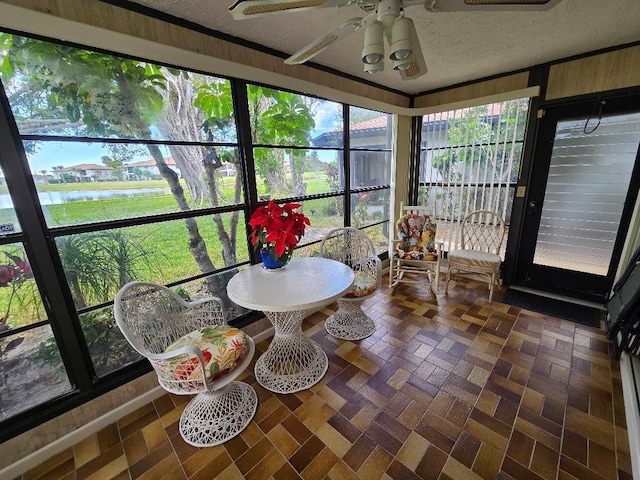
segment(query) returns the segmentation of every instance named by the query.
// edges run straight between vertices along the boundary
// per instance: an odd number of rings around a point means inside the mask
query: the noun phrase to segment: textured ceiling
[[[373,75],[364,72],[360,58],[364,37],[364,29],[357,31],[315,57],[313,62],[384,86],[411,94],[435,89],[555,60],[578,54],[640,40],[640,0],[562,0],[549,10],[536,12],[429,12],[420,5],[408,7],[405,12],[415,23],[429,72],[418,79],[405,81],[387,64],[384,72]],[[231,18],[228,8],[235,0],[135,0],[139,4],[278,51],[291,54],[353,17],[364,16],[358,5],[318,9],[237,21]]]

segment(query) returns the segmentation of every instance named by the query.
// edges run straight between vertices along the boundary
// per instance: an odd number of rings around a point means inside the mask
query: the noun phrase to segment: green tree
[[[339,177],[339,169],[337,160],[335,160],[330,163],[325,164],[325,173],[327,177],[327,181],[330,189],[333,192],[338,192],[341,188]],[[343,214],[343,202],[341,198],[337,197],[334,197],[335,211],[336,212],[341,215]]]
[[[519,164],[516,159],[520,152],[519,147],[512,147],[514,140],[523,138],[525,123],[516,119],[526,114],[528,105],[525,99],[502,103],[502,109],[498,114],[488,105],[468,108],[461,117],[450,117],[447,122],[447,145],[455,148],[445,148],[442,153],[432,158],[432,165],[437,171],[443,185],[473,184],[473,186],[461,188],[462,195],[455,196],[459,187],[445,188],[437,195],[443,214],[449,218],[475,208],[494,208],[484,189],[476,186],[495,182],[514,181],[517,177],[517,169]],[[519,130],[514,129],[514,125],[518,125]]]
[[[224,137],[225,133],[235,127],[235,120],[232,95],[229,82],[214,82],[200,87],[193,103],[203,114],[202,128],[208,141],[216,140],[221,141]],[[239,155],[237,149],[230,153],[226,151],[219,153],[217,149],[212,148],[204,154],[203,163],[206,174],[208,194],[212,205],[219,205],[220,193],[216,180],[215,171],[226,162],[234,164],[236,172],[233,203],[240,203],[244,177]],[[223,249],[222,255],[226,265],[232,265],[236,263],[237,230],[239,221],[239,212],[235,211],[230,213],[229,230],[225,229],[222,216],[218,214],[213,214],[213,220],[216,226],[218,236],[221,240]],[[223,138],[216,138],[216,133],[222,136]]]
[[[62,172],[62,171],[64,168],[64,166],[59,165],[61,166],[56,166],[52,167],[52,171],[53,171],[57,181],[60,182],[60,181],[64,183],[64,178]]]
[[[2,64],[2,75],[16,75],[49,93],[46,100],[49,111],[57,115],[63,114],[71,123],[82,122],[80,129],[90,135],[148,139],[153,138],[150,127],[163,108],[163,97],[158,93],[165,88],[165,80],[157,66],[139,61],[120,58],[109,55],[2,33],[0,38],[5,54]],[[162,176],[167,181],[171,193],[181,210],[186,211],[190,208],[177,175],[166,163],[159,146],[148,143],[147,148]],[[205,242],[200,234],[196,220],[186,217],[185,222],[189,237],[189,249],[202,272],[211,272],[215,267],[208,254]],[[212,288],[212,294],[221,293]]]
[[[379,118],[386,115],[386,114],[377,111],[365,109],[361,108],[351,107],[349,111],[349,116],[350,124],[353,125],[361,123],[367,121]],[[339,119],[340,124],[342,121],[342,116]]]
[[[101,162],[106,166],[110,168],[117,168],[123,165],[121,161],[114,160],[112,157],[106,155],[101,157]]]
[[[37,109],[38,120],[66,119],[68,128],[79,135],[145,139],[155,138],[152,126],[160,131],[164,138],[179,140],[201,138],[203,130],[208,141],[227,141],[236,127],[229,81],[212,80],[199,74],[190,74],[142,62],[11,35],[3,34],[0,38],[4,58],[1,67],[3,76],[22,85],[22,90],[49,92],[32,105],[21,106],[26,119]],[[306,144],[313,122],[313,102],[298,95],[259,87],[249,87],[250,106],[255,112],[253,138],[269,144],[281,143]],[[221,191],[216,184],[215,171],[225,162],[234,163],[237,172],[242,172],[238,152],[208,147],[169,146],[171,153],[185,179],[192,201],[199,202],[205,194],[214,206],[221,205]],[[158,146],[147,143],[146,148],[158,167],[180,209],[186,212],[190,207],[177,175],[167,164]],[[213,215],[225,265],[235,264],[238,212],[233,212],[228,232],[220,215]],[[205,273],[215,269],[195,219],[187,218],[185,222],[189,235],[189,248],[200,270]],[[293,191],[302,194],[306,191],[303,179],[305,151],[288,151]],[[131,158],[133,145],[107,143],[109,162],[115,172]],[[264,155],[257,154],[258,170],[267,176],[280,171],[284,180],[283,157],[274,158],[270,151],[263,149]],[[225,299],[226,292],[222,285],[209,278],[210,292]],[[243,179],[241,174],[236,176],[234,203],[240,203]],[[274,181],[283,190],[287,182]]]
[[[150,253],[143,245],[141,239],[131,236],[120,230],[106,230],[106,231],[60,237],[56,239],[56,244],[76,308],[81,309],[91,304],[106,302],[112,299],[122,285],[137,279],[143,265],[151,270],[155,267],[148,262]]]
[[[277,145],[306,145],[310,143],[310,132],[315,124],[313,116],[314,101],[300,95],[253,85],[249,85],[247,89],[251,123],[252,140],[254,144]],[[280,192],[290,192],[294,195],[304,195],[307,187],[303,181],[305,150],[298,149],[276,150],[259,148],[254,151],[256,173],[264,179],[268,189],[276,194]],[[288,165],[292,181],[290,186],[287,182],[284,155],[287,155]]]
[[[253,85],[248,85],[247,92],[249,103],[253,143],[272,144],[306,144],[309,140],[309,133],[314,125],[311,105],[307,105],[302,96]],[[193,104],[202,111],[205,118],[202,126],[209,141],[222,141],[224,138],[216,138],[215,134],[223,135],[236,125],[229,82],[217,82],[201,86]],[[284,163],[284,158],[270,149],[259,148],[254,150],[256,173],[263,177],[272,191],[287,191]],[[226,162],[233,163],[236,168],[234,203],[240,203],[240,194],[244,178],[237,150],[232,155],[227,151],[219,151],[213,149],[205,156],[205,167],[209,188],[209,194],[213,204],[217,204],[219,193],[215,187],[214,172]],[[292,194],[303,196],[306,192],[306,186],[303,181],[305,150],[292,150],[287,152],[289,156],[292,181]],[[223,250],[223,258],[231,254],[235,260],[235,243],[231,243],[235,237],[239,215],[234,211],[230,223],[230,237],[223,247],[230,246],[228,250]],[[221,217],[214,216],[220,238],[224,235]]]
[[[273,135],[276,144],[306,145],[310,143],[310,131],[316,125],[312,113],[312,103],[305,102],[305,98],[299,95],[286,92],[278,92],[274,102],[263,113],[262,120],[267,128]],[[306,184],[303,177],[306,154],[306,150],[294,149],[289,149],[284,152],[288,155],[289,165],[292,181],[291,190],[294,196],[301,196],[306,194]]]
[[[119,180],[123,180],[125,176],[122,167],[122,161],[116,160],[109,156],[105,155],[101,157],[102,163],[106,166],[112,169],[111,174],[114,177]]]
[[[304,166],[305,172],[324,172],[325,167],[325,163],[320,160],[317,150],[313,150],[306,158]]]
[[[158,118],[157,126],[166,138],[178,140],[196,140],[202,137],[201,125],[205,121],[201,111],[193,108],[196,95],[199,88],[207,82],[208,78],[195,74],[189,74],[164,67],[160,69],[165,81],[164,88],[158,91],[163,98],[164,106]],[[169,152],[179,169],[184,180],[192,202],[196,204],[202,203],[207,195],[205,172],[203,162],[208,149],[204,147],[177,145],[168,145]]]

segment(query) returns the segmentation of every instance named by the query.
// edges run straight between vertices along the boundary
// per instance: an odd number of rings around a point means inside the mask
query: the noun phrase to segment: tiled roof
[[[129,167],[140,167],[155,166],[156,164],[155,160],[153,159],[150,159],[142,161],[127,164],[126,166]],[[176,165],[176,164],[175,160],[171,157],[169,157],[164,159],[166,164],[169,165]]]
[[[387,116],[383,114],[383,116],[361,122],[350,126],[350,131],[357,130],[361,130],[382,128],[386,128],[387,124]]]
[[[60,169],[61,172],[67,172],[81,170],[112,170],[112,168],[102,165],[97,164],[83,163],[85,164],[80,164],[67,167]]]

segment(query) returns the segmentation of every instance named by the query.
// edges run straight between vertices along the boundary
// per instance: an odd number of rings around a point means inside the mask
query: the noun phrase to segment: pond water
[[[53,205],[71,202],[97,200],[109,198],[116,198],[141,196],[162,195],[170,193],[169,187],[163,188],[142,188],[111,190],[82,190],[62,191],[38,192],[38,197],[40,201],[41,205]],[[0,194],[0,208],[13,208],[12,202],[9,193]]]

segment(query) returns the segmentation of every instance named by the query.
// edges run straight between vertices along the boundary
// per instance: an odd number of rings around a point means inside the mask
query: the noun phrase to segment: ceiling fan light
[[[411,53],[408,57],[401,59],[397,59],[392,61],[394,71],[395,70],[406,70],[410,68],[413,63],[414,59],[413,53]]]
[[[364,47],[362,51],[362,61],[366,64],[374,64],[380,62],[384,56],[383,27],[381,23],[374,21],[369,25],[365,31]]]
[[[384,56],[378,53],[370,53],[368,54],[363,54],[363,59],[362,59],[364,64],[375,64],[379,62],[383,57]]]
[[[411,49],[402,49],[394,52],[393,52],[392,56],[392,60],[402,60],[407,58],[411,55],[412,51]]]
[[[368,63],[364,63],[364,71],[373,75],[374,74],[384,71],[384,60],[380,59],[378,62],[369,64]]]
[[[377,3],[376,10],[377,20],[390,29],[394,21],[401,13],[401,0],[379,0]]]
[[[389,58],[393,61],[406,59],[411,56],[413,50],[411,40],[411,30],[413,27],[413,23],[411,19],[404,17],[398,17],[394,22],[392,27],[390,53]]]

